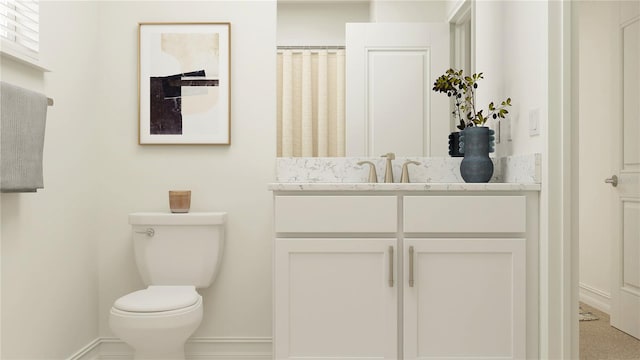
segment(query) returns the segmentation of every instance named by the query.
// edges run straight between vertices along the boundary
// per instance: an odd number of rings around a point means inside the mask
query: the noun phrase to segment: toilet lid
[[[136,291],[126,295],[115,301],[114,306],[117,309],[130,312],[155,312],[175,310],[185,308],[195,304],[198,300],[200,296],[195,290],[195,286],[149,286],[147,289]]]

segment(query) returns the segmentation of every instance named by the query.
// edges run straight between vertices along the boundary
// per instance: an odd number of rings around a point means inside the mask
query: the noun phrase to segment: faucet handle
[[[361,161],[356,164],[361,165],[369,164],[370,166],[370,168],[368,180],[369,183],[377,183],[377,175],[376,168],[374,163],[370,161]]]
[[[400,182],[403,183],[408,183],[410,182],[409,178],[408,165],[411,164],[417,165],[421,165],[421,163],[420,162],[408,160],[403,164],[402,169],[401,178]]]
[[[388,153],[381,155],[381,157],[385,157],[389,160],[395,160],[395,154],[391,152],[389,153]]]

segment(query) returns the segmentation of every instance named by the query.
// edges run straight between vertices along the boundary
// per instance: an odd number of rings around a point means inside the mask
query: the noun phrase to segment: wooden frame
[[[231,91],[230,23],[198,23],[139,23],[138,34],[138,60],[139,144],[173,144],[230,145]]]

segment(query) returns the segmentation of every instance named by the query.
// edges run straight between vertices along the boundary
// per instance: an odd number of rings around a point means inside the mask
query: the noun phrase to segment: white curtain
[[[277,157],[326,157],[345,156],[345,50],[330,51],[326,50],[314,51],[313,50],[284,50],[278,53],[277,86],[277,96],[278,140]]]

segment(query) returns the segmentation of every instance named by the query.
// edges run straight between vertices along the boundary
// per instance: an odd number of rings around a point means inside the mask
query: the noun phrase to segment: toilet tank
[[[142,279],[146,285],[192,285],[198,288],[209,287],[214,280],[220,265],[224,243],[226,216],[225,212],[195,212],[193,213],[133,213],[129,215],[129,222],[132,226],[132,236],[136,263]]]

